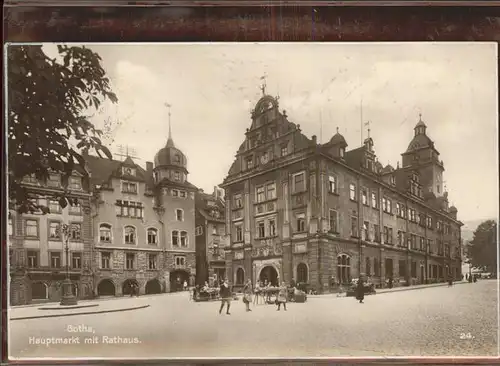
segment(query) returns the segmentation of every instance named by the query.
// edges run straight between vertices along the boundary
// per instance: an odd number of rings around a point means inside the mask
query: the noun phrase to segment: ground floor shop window
[[[343,284],[347,284],[350,283],[351,279],[350,266],[350,258],[348,255],[342,254],[337,257],[337,276],[339,283]]]

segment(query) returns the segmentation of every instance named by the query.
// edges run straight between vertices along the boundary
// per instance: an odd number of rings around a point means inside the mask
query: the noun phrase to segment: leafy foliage
[[[497,245],[497,222],[493,220],[487,220],[480,224],[474,232],[474,237],[470,243],[469,252],[470,262],[473,267],[479,268],[492,273],[497,273],[497,262],[498,258]]]
[[[39,206],[31,200],[30,192],[21,184],[24,177],[32,175],[39,181],[43,182],[47,180],[51,171],[61,173],[64,192],[53,199],[58,199],[63,207],[68,203],[68,179],[76,169],[84,176],[84,185],[88,185],[88,174],[82,154],[84,151],[95,150],[99,156],[112,157],[110,152],[103,144],[101,140],[102,131],[96,129],[89,120],[88,113],[93,110],[97,110],[106,99],[116,104],[118,98],[111,90],[109,82],[101,65],[101,57],[88,48],[58,45],[59,58],[53,60],[45,54],[40,45],[8,46],[7,51],[8,60],[7,69],[8,93],[7,99],[8,117],[8,128],[9,200],[16,203],[18,211],[22,213],[40,211],[47,213],[48,209]]]

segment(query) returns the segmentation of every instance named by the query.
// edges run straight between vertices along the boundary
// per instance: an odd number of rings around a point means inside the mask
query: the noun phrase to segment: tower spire
[[[168,109],[168,120],[169,130],[168,135],[167,146],[169,146],[174,147],[174,143],[172,138],[171,125],[171,104],[170,104],[166,102],[164,104]]]

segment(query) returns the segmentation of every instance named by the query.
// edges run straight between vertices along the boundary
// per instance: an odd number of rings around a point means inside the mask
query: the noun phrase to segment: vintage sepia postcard
[[[8,221],[9,355],[11,360],[56,359],[400,357],[498,357],[498,248],[498,56],[496,43],[428,43],[342,43],[8,44],[5,49],[8,186],[9,208],[2,216]]]

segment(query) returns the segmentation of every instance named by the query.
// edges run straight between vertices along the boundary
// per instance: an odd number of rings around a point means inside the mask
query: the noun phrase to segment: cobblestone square
[[[183,293],[112,300],[133,302],[138,305],[149,304],[148,308],[128,312],[55,318],[10,321],[10,355],[23,358],[44,357],[64,358],[71,357],[112,358],[235,357],[284,357],[453,356],[498,356],[498,308],[497,304],[498,280],[486,280],[473,284],[457,284],[452,287],[439,287],[379,294],[365,297],[365,304],[358,304],[355,299],[328,295],[312,297],[304,304],[289,303],[287,312],[277,311],[274,305],[254,305],[251,312],[245,312],[242,301],[232,301],[230,315],[218,315],[219,302],[197,303],[190,301],[188,293]],[[81,343],[66,341],[62,344],[44,345],[41,340],[52,337],[70,339],[77,336]],[[10,316],[15,317],[15,309]]]

